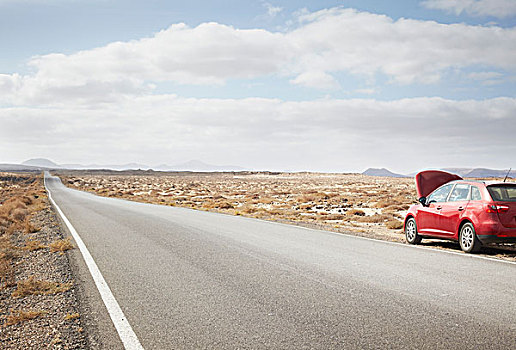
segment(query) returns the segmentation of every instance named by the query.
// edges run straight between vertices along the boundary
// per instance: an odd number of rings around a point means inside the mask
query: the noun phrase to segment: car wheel
[[[481,248],[481,243],[478,239],[476,235],[474,227],[471,223],[467,223],[462,226],[459,235],[459,243],[462,250],[467,253],[471,253],[478,252]]]
[[[408,219],[405,225],[405,231],[406,241],[410,244],[419,244],[423,238],[418,234],[416,222],[414,218],[409,218],[411,219]]]

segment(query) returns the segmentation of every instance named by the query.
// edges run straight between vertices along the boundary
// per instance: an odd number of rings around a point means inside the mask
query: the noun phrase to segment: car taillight
[[[486,212],[491,213],[503,213],[508,211],[509,209],[509,207],[508,206],[500,205],[494,205],[490,204],[486,206]]]

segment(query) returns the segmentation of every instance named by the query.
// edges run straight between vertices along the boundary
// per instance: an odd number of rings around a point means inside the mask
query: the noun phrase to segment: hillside
[[[405,175],[394,173],[385,168],[369,168],[361,174],[364,174],[362,175],[374,176],[393,177],[399,178],[404,177],[408,177]]]

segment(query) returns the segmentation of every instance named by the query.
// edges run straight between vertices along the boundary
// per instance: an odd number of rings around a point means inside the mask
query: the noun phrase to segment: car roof
[[[485,181],[486,186],[501,185],[516,185],[516,182],[512,182],[494,181]]]
[[[516,185],[516,182],[510,181],[512,182],[507,182],[491,180],[485,180],[487,181],[481,180],[464,179],[460,180],[455,180],[448,182],[451,183],[462,183],[477,184],[481,184],[486,186],[501,185]]]

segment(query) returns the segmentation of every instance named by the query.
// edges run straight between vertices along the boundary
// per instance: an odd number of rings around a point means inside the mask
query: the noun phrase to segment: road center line
[[[93,258],[77,232],[73,226],[53,199],[51,195],[50,191],[46,185],[46,176],[44,176],[44,184],[50,201],[56,209],[73,237],[81,253],[105,305],[113,323],[126,350],[137,350],[144,349],[137,337],[106,282]]]

